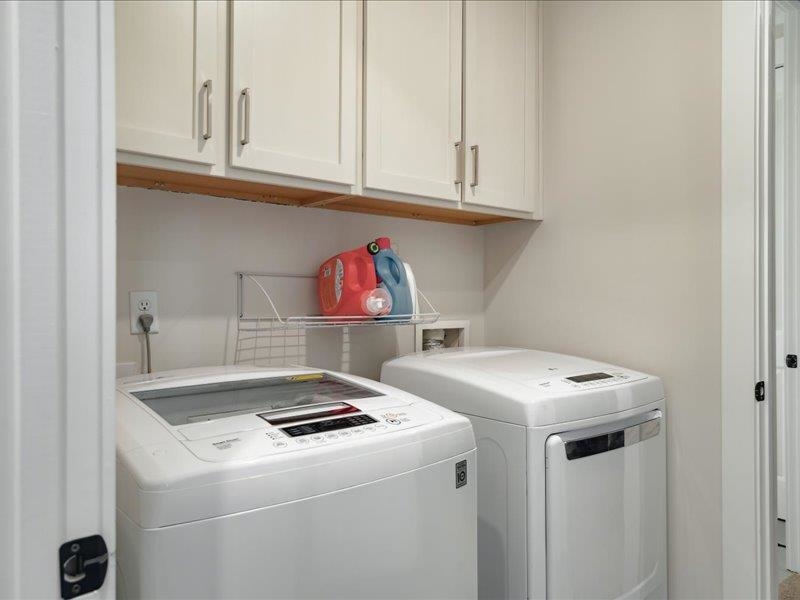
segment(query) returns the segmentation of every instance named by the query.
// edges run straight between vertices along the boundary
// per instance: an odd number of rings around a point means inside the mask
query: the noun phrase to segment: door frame
[[[729,1],[722,2],[722,129],[721,144],[722,234],[722,383],[722,524],[723,598],[774,598],[776,499],[775,405],[774,252],[774,208],[772,166],[772,4],[769,0]],[[764,401],[756,401],[755,385],[764,381]]]
[[[790,196],[796,198],[800,187],[800,173],[796,169],[788,174],[784,182],[786,193],[783,202],[784,225],[776,224],[783,229],[784,247],[776,249],[776,259],[779,252],[784,254],[785,285],[782,290],[784,321],[783,342],[777,359],[780,363],[785,355],[790,353],[797,354],[800,343],[800,313],[797,308],[800,297],[800,278],[797,273],[800,263],[800,235],[796,232],[800,224],[800,207],[796,201],[789,201]],[[798,71],[800,50],[800,0],[776,0],[775,5],[787,15],[786,27],[792,34],[784,38],[784,65],[791,68],[784,68],[786,106],[796,105],[798,99]],[[786,568],[800,572],[800,477],[786,477]],[[800,409],[796,401],[800,392],[800,373],[795,369],[784,369],[784,414],[783,425],[786,431],[800,432]],[[783,434],[783,443],[785,455],[784,470],[787,475],[800,473],[800,438]],[[788,123],[793,132],[785,147],[787,164],[795,164],[800,154],[800,121],[787,110]],[[777,156],[778,135],[776,131],[775,139]],[[779,184],[775,181],[776,191]]]
[[[114,59],[114,4],[97,0],[65,3],[16,0],[0,3],[0,81],[5,93],[0,95],[0,349],[0,539],[0,596],[12,598],[61,598],[60,545],[97,534],[104,537],[109,554],[104,586],[90,595],[79,588],[71,591],[96,599],[115,597],[115,482],[114,405],[116,246],[116,185]]]

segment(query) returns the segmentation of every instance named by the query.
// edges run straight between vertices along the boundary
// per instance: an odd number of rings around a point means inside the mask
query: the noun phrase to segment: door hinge
[[[108,552],[106,544],[102,536],[98,535],[93,535],[64,543],[59,550],[59,560],[61,597],[66,600],[94,591],[100,588],[104,583],[108,567]]]
[[[798,364],[798,358],[796,354],[790,354],[786,355],[785,363],[787,368],[797,368]]]
[[[758,381],[755,386],[755,398],[757,402],[761,402],[765,400],[765,386],[764,381]]]

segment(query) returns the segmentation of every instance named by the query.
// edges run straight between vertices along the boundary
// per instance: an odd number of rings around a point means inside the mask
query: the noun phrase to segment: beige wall
[[[318,209],[303,209],[198,196],[120,187],[118,193],[117,360],[141,363],[142,347],[140,336],[130,335],[128,297],[129,290],[158,290],[161,332],[152,336],[153,370],[231,363],[235,344],[236,320],[235,272],[239,270],[305,273],[315,273],[320,263],[335,253],[353,248],[380,235],[389,235],[401,256],[413,266],[419,286],[444,315],[471,320],[471,341],[483,342],[483,230],[478,228],[351,214]],[[378,379],[381,361],[413,349],[413,326],[352,329],[349,357],[350,372]],[[318,367],[341,368],[341,346],[332,330],[315,334],[313,363]]]
[[[720,3],[693,2],[558,2],[543,5],[543,109],[542,142],[545,219],[541,224],[496,225],[486,229],[486,326],[488,343],[527,346],[602,359],[661,375],[667,391],[670,596],[674,598],[713,598],[721,595],[720,234]]]

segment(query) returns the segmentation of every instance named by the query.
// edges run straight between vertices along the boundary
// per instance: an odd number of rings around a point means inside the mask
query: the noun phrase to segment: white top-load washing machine
[[[664,396],[660,379],[646,374],[585,359],[539,351],[508,348],[470,348],[416,354],[388,361],[382,368],[382,381],[406,390],[468,416],[473,424],[478,447],[479,598],[665,598],[667,593],[666,514],[666,478]]]
[[[118,590],[120,598],[259,598],[263,599],[326,598],[476,598],[477,586],[475,441],[468,419],[402,391],[358,377],[310,369],[211,368],[169,372],[119,380],[117,395],[117,446]]]

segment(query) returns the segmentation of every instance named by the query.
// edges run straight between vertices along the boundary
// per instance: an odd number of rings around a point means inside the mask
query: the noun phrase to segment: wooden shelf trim
[[[453,208],[425,206],[366,197],[323,192],[205,175],[173,171],[141,166],[117,164],[117,185],[196,194],[308,208],[312,207],[369,214],[466,225],[480,225],[517,220],[513,218],[486,214]]]

